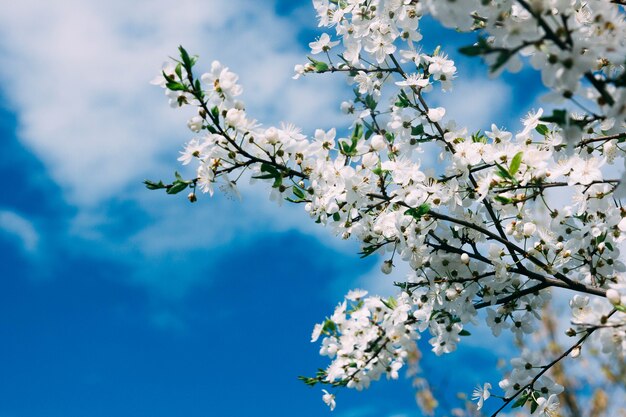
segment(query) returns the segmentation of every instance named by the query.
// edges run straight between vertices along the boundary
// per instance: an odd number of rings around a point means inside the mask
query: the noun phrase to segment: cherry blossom
[[[473,391],[480,409],[495,396],[501,405],[496,414],[508,406],[527,406],[537,416],[556,416],[562,387],[549,374],[556,364],[586,353],[582,347],[589,343],[611,360],[622,360],[626,354],[626,268],[620,252],[626,236],[626,215],[623,170],[615,167],[624,157],[626,134],[626,20],[621,2],[561,0],[504,0],[450,2],[435,0],[313,0],[320,26],[331,32],[310,43],[312,58],[295,68],[295,78],[326,73],[343,74],[355,93],[341,102],[347,126],[305,133],[293,125],[263,126],[247,113],[239,77],[217,61],[199,78],[194,72],[197,60],[180,47],[180,59],[165,65],[154,83],[165,89],[171,106],[193,108],[187,127],[196,136],[185,145],[179,161],[197,166],[197,178],[183,179],[178,173],[172,183],[146,181],[147,187],[175,194],[189,188],[195,202],[197,189],[212,196],[215,186],[238,199],[237,184],[245,179],[267,189],[270,200],[300,204],[312,221],[330,228],[339,238],[359,241],[362,256],[379,255],[383,274],[390,275],[398,290],[394,297],[385,298],[352,289],[329,316],[314,326],[311,338],[330,363],[314,377],[301,377],[306,384],[365,389],[380,378],[397,379],[417,352],[416,341],[424,336],[437,356],[452,352],[472,334],[468,329],[485,323],[495,338],[508,333],[521,343],[536,331],[554,292],[570,298],[569,327],[564,330],[572,345],[549,361],[530,348],[511,360],[493,394],[490,381]],[[428,14],[454,30],[471,32],[472,42],[460,52],[485,59],[493,75],[528,65],[538,71],[548,90],[552,110],[530,110],[517,127],[504,128],[494,121],[488,131],[471,133],[455,121],[455,114],[429,103],[430,90],[450,91],[458,74],[455,64],[440,47],[428,52],[422,48],[419,20]],[[439,171],[425,170],[423,159],[439,155]],[[335,409],[335,394],[323,390],[323,402]],[[409,275],[397,276],[401,263],[408,265]]]

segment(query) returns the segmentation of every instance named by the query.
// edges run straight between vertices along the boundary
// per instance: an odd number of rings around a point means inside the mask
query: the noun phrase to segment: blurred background
[[[200,56],[198,69],[208,69],[215,58],[239,74],[249,113],[266,125],[292,121],[310,135],[315,128],[346,127],[352,122],[339,113],[340,101],[351,98],[350,88],[340,76],[314,76],[292,81],[293,65],[306,62],[307,44],[320,34],[310,1],[196,0],[47,0],[0,1],[0,179],[0,417],[159,416],[328,416],[319,387],[309,388],[296,379],[300,375],[312,375],[328,361],[318,356],[319,345],[309,343],[312,326],[329,314],[350,288],[361,287],[380,294],[392,292],[390,277],[381,277],[377,258],[359,259],[357,242],[339,240],[311,221],[300,207],[270,203],[266,189],[243,186],[241,203],[219,195],[189,205],[183,194],[174,197],[144,189],[144,178],[171,180],[182,144],[193,137],[185,126],[190,112],[169,109],[162,90],[149,84],[179,45]],[[471,44],[473,37],[443,30],[430,20],[423,19],[424,47],[431,52],[438,44],[457,61],[460,76],[453,92],[431,96],[434,103],[447,106],[447,114],[474,130],[490,127],[491,122],[514,129],[541,92],[533,72],[489,81],[481,62],[465,60],[456,53],[458,46]],[[469,339],[458,352],[433,361],[426,343],[421,367],[444,403],[454,407],[457,391],[470,392],[477,383],[498,381],[495,362],[511,348],[507,341],[495,345],[489,334]],[[383,417],[420,416],[410,378],[382,383],[363,393],[340,391],[335,417]]]

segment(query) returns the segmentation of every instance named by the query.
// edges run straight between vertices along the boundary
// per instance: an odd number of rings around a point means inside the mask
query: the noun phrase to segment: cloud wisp
[[[32,253],[36,252],[39,244],[40,236],[32,222],[14,211],[6,210],[0,210],[0,234],[6,234],[15,239],[21,249],[27,252]]]

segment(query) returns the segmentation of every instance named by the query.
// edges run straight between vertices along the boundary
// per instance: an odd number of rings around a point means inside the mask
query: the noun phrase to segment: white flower
[[[203,123],[203,119],[199,116],[193,116],[188,122],[188,127],[192,132],[197,133],[202,129]]]
[[[197,139],[192,139],[185,147],[185,151],[181,152],[181,156],[177,159],[184,165],[188,164],[195,158],[199,158],[206,148],[206,144],[204,142],[202,143]]]
[[[323,324],[317,323],[319,324],[315,324],[311,337],[311,342],[316,342],[319,338],[323,329]]]
[[[404,81],[399,81],[394,84],[404,87],[425,87],[429,84],[429,80],[426,78],[424,78],[422,74],[416,73],[417,74],[412,74],[407,77]]]
[[[351,301],[356,301],[363,298],[363,297],[367,295],[368,291],[361,289],[355,289],[349,291],[345,298]]]
[[[611,302],[618,311],[626,302],[626,279],[622,241],[626,240],[624,185],[602,179],[616,176],[618,170],[608,166],[625,158],[621,141],[626,113],[626,87],[598,78],[607,91],[598,93],[593,82],[581,80],[588,73],[619,77],[623,63],[626,22],[615,4],[605,1],[587,2],[582,6],[572,0],[530,1],[532,8],[543,16],[570,16],[571,38],[565,51],[548,41],[536,46],[538,28],[533,13],[512,2],[376,0],[313,0],[320,24],[334,31],[310,43],[312,54],[325,54],[339,43],[343,46],[334,75],[343,75],[356,91],[354,100],[340,105],[356,129],[353,138],[327,126],[308,137],[293,125],[262,126],[248,116],[243,101],[233,99],[243,92],[236,75],[216,61],[202,78],[203,94],[190,93],[189,78],[176,63],[167,65],[156,83],[166,88],[171,105],[200,107],[187,125],[195,133],[210,131],[188,143],[179,159],[183,164],[196,163],[196,186],[211,194],[215,184],[232,197],[239,198],[236,186],[241,177],[266,183],[272,200],[301,202],[310,217],[344,239],[353,238],[361,243],[365,253],[375,252],[382,257],[381,271],[387,275],[406,266],[412,269],[401,292],[385,300],[358,289],[349,291],[330,318],[313,328],[311,341],[321,340],[320,354],[329,358],[325,382],[345,382],[348,388],[364,389],[384,375],[393,380],[416,353],[416,340],[428,330],[432,349],[438,355],[456,350],[464,326],[483,317],[495,337],[508,330],[519,339],[535,331],[551,294],[544,290],[532,291],[538,275],[562,273],[578,285],[607,288],[606,298],[585,296],[575,285],[569,316],[557,322],[571,321],[570,337],[602,323],[592,342],[604,353],[623,355],[626,345],[621,313],[608,317]],[[485,18],[484,32],[490,49],[503,50],[529,44],[518,52],[528,60],[510,59],[507,70],[527,62],[539,70],[553,100],[582,98],[581,103],[595,103],[591,114],[554,113],[555,121],[539,127],[544,110],[532,111],[523,119],[523,130],[515,137],[491,123],[491,131],[472,133],[456,124],[449,113],[413,92],[449,88],[456,73],[456,66],[438,49],[430,56],[418,44],[418,20],[427,13],[450,27],[468,30],[475,24],[472,11]],[[528,349],[510,362],[514,369],[499,383],[506,399],[533,381],[532,399],[541,417],[555,414],[561,387],[545,375],[537,378],[547,360],[537,350]],[[440,165],[428,163],[429,171],[415,154],[430,146],[424,141],[440,142]],[[486,383],[472,392],[479,410],[490,396],[491,384]],[[510,253],[505,241],[486,231],[499,231],[522,243]],[[311,63],[295,66],[295,78],[316,70]],[[336,396],[323,389],[323,402],[334,410]],[[517,154],[522,155],[521,165],[510,163]],[[500,54],[491,54],[487,59],[493,65]],[[550,20],[556,31],[564,22]],[[397,56],[403,63],[402,71],[395,67]],[[477,106],[471,96],[463,105]],[[587,146],[579,147],[575,141],[588,140]],[[476,311],[491,305],[484,316]],[[561,116],[576,123],[559,123]]]
[[[526,222],[528,223],[524,223],[523,230],[523,235],[527,238],[533,236],[537,229],[535,224],[531,222]]]
[[[551,394],[548,399],[541,397],[536,400],[536,402],[538,405],[536,412],[538,417],[556,417],[559,406],[559,402],[556,394]]]
[[[491,396],[490,391],[489,391],[492,387],[491,383],[486,383],[482,386],[478,385],[473,391],[472,400],[478,401],[477,406],[477,410],[481,410],[485,401]]]
[[[599,169],[605,164],[603,159],[593,157],[586,159],[576,157],[571,160],[571,170],[568,183],[570,185],[577,184],[588,185],[595,181],[599,181],[602,180],[602,171]]]
[[[327,33],[323,33],[317,41],[309,43],[309,47],[311,48],[311,52],[313,55],[328,51],[333,47],[340,43],[337,41],[331,41],[329,36]]]
[[[373,135],[371,138],[371,142],[370,142],[373,149],[377,151],[381,151],[386,148],[387,144],[385,138],[381,135]]]
[[[444,116],[446,112],[445,108],[441,107],[436,107],[438,108],[430,108],[428,111],[427,115],[429,120],[434,123],[439,122]]]
[[[321,391],[324,393],[322,399],[324,403],[328,406],[329,406],[330,410],[333,411],[336,405],[335,396],[334,394],[330,394],[328,391],[324,390]]]
[[[536,112],[529,112],[526,116],[522,121],[524,126],[524,130],[515,136],[518,138],[523,138],[527,135],[534,129],[536,128],[539,123],[539,120],[543,114],[543,109],[541,108]]]

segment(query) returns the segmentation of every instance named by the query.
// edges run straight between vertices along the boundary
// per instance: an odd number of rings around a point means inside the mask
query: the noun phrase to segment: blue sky
[[[307,219],[299,207],[275,207],[262,191],[244,186],[242,204],[221,197],[203,198],[195,205],[143,189],[143,178],[168,178],[177,167],[176,153],[190,136],[184,125],[188,114],[170,110],[160,90],[147,84],[180,43],[201,56],[200,66],[208,67],[212,59],[220,59],[241,75],[249,111],[266,124],[292,120],[308,131],[347,123],[338,112],[338,103],[350,95],[342,79],[323,77],[292,81],[293,65],[305,61],[306,45],[318,33],[309,1],[124,1],[66,0],[5,2],[0,21],[0,171],[3,187],[0,199],[0,417],[145,416],[328,416],[319,389],[306,387],[295,378],[326,365],[309,339],[313,324],[325,318],[347,290],[356,286],[388,292],[380,276],[376,259],[359,260],[355,242],[341,242]],[[527,73],[509,85],[510,76],[489,82],[480,63],[463,61],[456,66],[465,69],[454,96],[433,97],[474,128],[487,127],[492,119],[510,127],[536,99],[536,79]],[[409,380],[377,385],[366,393],[340,392],[336,417],[419,416]],[[432,361],[427,354],[422,367],[451,395],[496,377],[482,370],[495,364],[495,354],[474,344],[443,360]],[[426,46],[466,44],[472,41],[425,22],[432,35]]]

